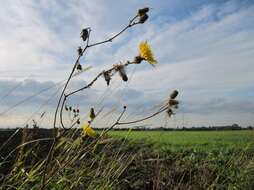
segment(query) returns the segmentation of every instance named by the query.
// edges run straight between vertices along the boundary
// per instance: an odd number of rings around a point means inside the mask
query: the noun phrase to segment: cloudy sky
[[[167,120],[164,114],[146,123],[151,126],[167,125],[168,127],[187,126],[218,125],[237,123],[245,126],[254,124],[254,62],[254,2],[250,0],[200,0],[186,1],[182,0],[118,1],[86,0],[58,1],[43,0],[39,1],[25,0],[1,1],[0,15],[0,127],[10,127],[21,126],[34,119],[46,126],[52,126],[52,116],[63,80],[67,78],[77,56],[76,48],[82,44],[79,34],[83,27],[92,27],[91,42],[96,42],[107,38],[121,30],[136,13],[137,9],[147,6],[151,8],[148,21],[144,24],[135,26],[119,37],[114,42],[89,49],[80,61],[83,67],[93,66],[89,70],[74,78],[68,90],[76,89],[88,83],[101,70],[109,68],[114,64],[131,60],[138,54],[138,43],[147,40],[151,45],[158,62],[155,68],[144,62],[140,65],[130,66],[127,71],[129,76],[129,83],[122,82],[119,76],[115,76],[111,86],[107,87],[104,80],[99,80],[91,89],[82,92],[72,97],[67,104],[80,108],[83,119],[86,120],[87,110],[92,106],[98,109],[104,107],[102,122],[113,120],[123,105],[128,105],[126,120],[140,117],[152,113],[169,95],[172,90],[177,89],[180,93],[178,98],[181,102],[180,107],[173,118]],[[42,112],[46,112],[45,118],[39,119]]]

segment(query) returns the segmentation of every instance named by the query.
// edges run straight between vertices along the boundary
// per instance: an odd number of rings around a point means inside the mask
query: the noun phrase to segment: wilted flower
[[[82,41],[86,41],[89,35],[89,28],[85,28],[84,30],[83,28],[80,34],[80,37],[84,40]]]
[[[78,51],[79,56],[82,56],[83,54],[83,49],[79,46],[77,51]]]
[[[145,14],[141,16],[140,15],[139,22],[139,23],[143,23],[142,24],[150,17],[146,14]]]
[[[82,128],[83,128],[83,132],[85,136],[87,136],[95,138],[96,136],[96,132],[90,127],[89,123],[85,123]]]
[[[92,108],[91,107],[89,116],[92,120],[96,117],[95,113],[94,108]]]
[[[128,81],[128,77],[125,70],[125,66],[123,65],[115,65],[115,70],[118,71],[123,81],[126,81],[124,82]]]
[[[154,57],[153,53],[150,47],[150,46],[146,40],[145,42],[141,42],[139,45],[140,57],[144,59],[151,64],[152,64],[152,65],[157,63],[157,61]]]

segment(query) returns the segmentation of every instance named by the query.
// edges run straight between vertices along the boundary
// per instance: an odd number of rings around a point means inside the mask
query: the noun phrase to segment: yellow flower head
[[[95,136],[96,138],[96,132],[92,129],[88,123],[85,123],[82,128],[83,128],[83,132],[85,136],[89,136],[94,138]]]
[[[157,61],[154,57],[153,53],[150,46],[146,40],[145,42],[141,42],[139,45],[140,57],[141,57],[151,64],[152,64],[152,65],[157,63]]]

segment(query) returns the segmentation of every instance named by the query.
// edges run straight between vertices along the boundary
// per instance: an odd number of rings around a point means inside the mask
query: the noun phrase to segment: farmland
[[[253,189],[254,185],[254,143],[253,139],[254,135],[253,131],[249,130],[229,131],[130,131],[110,131],[107,137],[97,141],[90,138],[84,139],[79,135],[81,131],[72,131],[66,137],[59,140],[55,157],[64,164],[67,164],[62,172],[57,163],[52,163],[51,167],[60,170],[60,175],[54,175],[47,187],[54,190],[63,189],[151,189]],[[22,149],[11,157],[11,160],[18,160],[11,168],[9,164],[3,164],[1,169],[13,171],[6,178],[2,189],[6,189],[10,184],[21,189],[38,189],[41,179],[41,165],[36,163],[42,163],[51,144],[40,142]],[[13,147],[5,146],[6,155],[19,143],[20,139],[29,138],[26,140],[36,139],[51,136],[52,130],[37,129],[37,130],[30,129],[18,134],[10,143]],[[78,135],[68,138],[74,132]]]
[[[129,132],[123,131],[113,131],[109,133],[114,137],[121,138],[127,138],[132,141],[141,141],[151,143],[156,147],[160,149],[186,149],[193,148],[206,151],[207,150],[215,149],[216,150],[224,150],[228,148],[231,149],[244,149],[250,147],[254,147],[254,131],[248,130],[243,130],[239,131],[133,131]]]

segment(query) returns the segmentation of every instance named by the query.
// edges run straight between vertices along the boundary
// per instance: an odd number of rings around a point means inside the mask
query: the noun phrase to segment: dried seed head
[[[172,106],[178,105],[179,103],[179,101],[172,99],[169,100],[169,105]]]
[[[76,111],[77,110],[73,109],[73,113],[76,113]]]
[[[79,46],[77,51],[78,51],[79,56],[82,56],[83,54],[83,49]]]
[[[170,95],[171,100],[172,99],[175,99],[177,97],[178,93],[177,89],[176,91],[175,89]]]
[[[86,41],[89,35],[89,28],[85,28],[84,30],[83,28],[80,34],[80,37],[84,40],[82,41]]]
[[[77,122],[77,124],[80,124],[80,119],[78,119]]]
[[[134,62],[137,64],[141,63],[141,62],[145,59],[140,56],[137,56],[134,58]]]
[[[168,108],[167,113],[168,117],[171,117],[173,113],[172,109]]]
[[[82,65],[80,64],[77,65],[77,70],[81,70],[80,71],[82,70]]]
[[[118,65],[117,67],[117,71],[118,71],[123,81],[126,81],[124,82],[128,81],[128,77],[126,73],[125,68],[123,65]]]
[[[69,110],[72,111],[72,107],[70,106],[69,105]]]
[[[69,110],[67,106],[65,106],[65,110],[68,111]]]
[[[96,115],[95,114],[94,108],[92,108],[90,109],[90,113],[89,117],[93,120],[94,119]]]
[[[107,87],[110,83],[111,77],[109,72],[108,71],[104,71],[103,74],[105,80],[107,84]]]
[[[149,11],[149,8],[147,7],[143,8],[138,10],[138,15],[141,16],[145,14]]]
[[[150,17],[146,14],[145,14],[141,16],[140,15],[139,23],[143,23],[142,24]]]
[[[78,108],[77,111],[78,114],[80,112]]]

